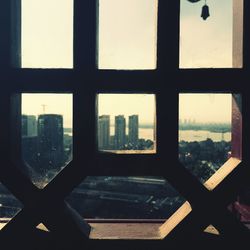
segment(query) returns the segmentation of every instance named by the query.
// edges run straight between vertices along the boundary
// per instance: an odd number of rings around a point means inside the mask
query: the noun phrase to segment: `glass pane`
[[[211,94],[207,93],[205,94],[179,94],[179,160],[185,167],[203,183],[209,179],[232,155],[231,139],[232,135],[232,94]]]
[[[23,206],[22,205],[4,186],[0,182],[0,230],[21,210]]]
[[[21,21],[22,23],[21,32],[22,68],[73,68],[73,0],[22,0],[22,11],[21,13],[22,17]]]
[[[165,219],[170,217],[176,210],[182,206],[185,200],[166,180],[161,177],[148,177],[144,176],[130,177],[123,177],[119,176],[115,177],[105,176],[89,176],[74,190],[66,200],[83,218],[116,219]]]
[[[151,94],[98,94],[98,148],[102,151],[107,151],[115,153],[156,153],[155,124],[155,95]]]
[[[206,1],[206,5],[203,0],[195,3],[185,0],[181,0],[180,25],[180,68],[223,68],[242,67],[242,39],[243,35],[242,31],[243,27],[243,0],[234,0]],[[205,14],[207,6],[208,7],[210,16],[205,20],[201,17],[201,13]]]
[[[72,94],[22,94],[22,156],[25,163],[25,169],[23,169],[37,187],[42,188],[48,184],[72,159],[72,98]]]
[[[158,0],[99,0],[99,33],[98,37],[99,41],[98,56],[98,65],[99,69],[156,69],[156,56],[157,24],[157,10]]]

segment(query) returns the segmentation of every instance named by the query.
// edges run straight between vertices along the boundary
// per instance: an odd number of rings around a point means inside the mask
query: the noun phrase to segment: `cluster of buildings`
[[[115,116],[115,131],[114,136],[110,136],[110,115],[103,115],[98,117],[98,146],[100,150],[121,150],[130,147],[130,149],[136,149],[139,139],[139,116],[137,115],[133,115],[129,116],[128,127],[128,135],[126,135],[126,120],[124,116],[125,115],[121,115]]]
[[[186,119],[179,119],[179,124],[183,124],[181,125],[186,124],[190,124],[188,125],[192,124],[196,124],[196,120],[194,119],[188,118],[190,119],[184,118]]]
[[[22,153],[24,161],[39,173],[46,171],[55,169],[61,166],[65,161],[64,133],[63,122],[63,116],[56,114],[40,114],[37,119],[36,116],[30,115],[22,115]]]

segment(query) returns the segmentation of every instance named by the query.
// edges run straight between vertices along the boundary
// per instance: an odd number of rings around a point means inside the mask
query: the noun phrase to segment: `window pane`
[[[42,188],[48,184],[72,159],[72,94],[22,94],[22,156],[25,163],[25,169],[22,170],[29,176],[31,180],[37,187]]]
[[[243,11],[243,0],[231,0],[207,1],[207,5],[209,9],[210,16],[204,21],[201,16],[204,1],[200,1],[196,3],[191,3],[186,0],[181,0],[180,29],[180,68],[230,68],[234,67],[238,68],[242,67],[242,47]]]
[[[155,95],[151,94],[98,94],[98,148],[102,151],[107,151],[115,153],[156,153],[155,124]]]
[[[113,177],[107,176],[89,176],[75,189],[73,191],[70,196],[66,199],[73,208],[84,218],[115,219],[166,219],[172,215],[186,201],[166,180],[161,177],[138,176],[134,177],[128,176],[124,177],[120,176]]]
[[[73,68],[73,0],[22,0],[22,26],[21,31],[22,43],[22,68]]]
[[[19,212],[22,208],[23,207],[19,200],[18,200],[4,187],[2,183],[0,183],[0,230]]]
[[[232,130],[232,94],[209,94],[179,94],[179,159],[187,169],[199,179],[203,183],[209,179],[231,156],[232,152],[231,144]]]
[[[99,0],[99,33],[98,40],[99,38],[98,65],[99,69],[156,69],[156,58],[157,22],[157,10],[158,0]]]

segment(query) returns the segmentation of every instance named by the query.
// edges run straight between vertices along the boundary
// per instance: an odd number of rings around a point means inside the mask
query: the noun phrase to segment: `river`
[[[227,132],[222,135],[222,133],[212,132],[204,130],[179,130],[179,141],[183,140],[188,142],[195,141],[203,141],[209,138],[213,140],[215,142],[222,141],[223,138],[227,142],[231,141],[231,133]],[[154,141],[154,130],[151,128],[139,128],[139,138],[144,139],[149,139],[153,141]],[[114,136],[114,126],[110,126],[110,134]],[[72,135],[72,133],[63,133],[65,134]],[[126,132],[128,135],[128,128],[126,128]]]
[[[215,142],[221,141],[224,140],[228,142],[231,141],[231,133],[229,132],[223,133],[225,134],[213,132],[200,130],[179,130],[179,141],[185,141],[189,142],[194,141],[203,141],[209,138]]]

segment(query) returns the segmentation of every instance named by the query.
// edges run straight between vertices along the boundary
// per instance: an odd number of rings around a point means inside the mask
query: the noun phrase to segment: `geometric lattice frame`
[[[20,0],[0,2],[0,38],[0,80],[2,88],[0,95],[0,113],[3,118],[0,124],[1,136],[0,152],[1,156],[1,182],[24,204],[24,208],[1,232],[1,244],[22,246],[28,248],[42,241],[34,228],[42,221],[51,232],[53,241],[48,246],[55,249],[55,245],[72,247],[72,242],[77,243],[81,248],[85,245],[92,249],[103,247],[127,248],[136,247],[156,249],[182,245],[184,238],[190,245],[202,239],[207,243],[201,232],[211,223],[219,230],[227,242],[234,241],[239,244],[249,239],[249,232],[228,213],[226,207],[233,199],[242,183],[249,181],[250,172],[248,167],[250,163],[249,155],[250,121],[250,94],[248,88],[249,82],[250,52],[249,45],[250,5],[249,1],[244,1],[244,49],[242,69],[213,69],[179,70],[179,1],[159,0],[158,23],[158,40],[157,69],[153,71],[105,71],[96,69],[96,34],[97,22],[96,13],[97,2],[92,0],[75,0],[74,7],[74,70],[54,69],[20,69]],[[156,175],[165,177],[192,205],[193,211],[171,233],[164,241],[123,241],[122,245],[114,241],[102,243],[88,240],[90,229],[63,200],[87,175]],[[243,136],[242,163],[211,193],[193,177],[178,161],[178,94],[188,92],[219,92],[242,93]],[[21,142],[18,138],[19,119],[20,95],[25,92],[46,92],[73,93],[74,99],[74,146],[73,160],[44,190],[39,190],[19,171]],[[106,155],[98,153],[95,142],[96,136],[95,98],[97,93],[113,93],[111,92],[134,93],[155,93],[157,100],[157,155]]]

